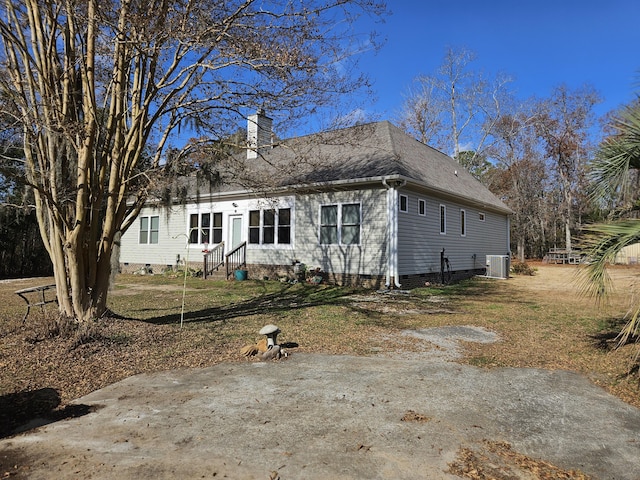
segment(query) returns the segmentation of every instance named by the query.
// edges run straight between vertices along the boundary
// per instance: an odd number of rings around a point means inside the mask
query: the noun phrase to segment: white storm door
[[[230,216],[230,227],[231,225],[230,234],[230,251],[239,245],[242,241],[242,237],[243,225],[242,216]]]

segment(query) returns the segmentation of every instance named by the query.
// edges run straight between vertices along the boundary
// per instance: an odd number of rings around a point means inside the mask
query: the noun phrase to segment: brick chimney
[[[248,116],[247,137],[248,148],[247,153],[247,158],[250,159],[257,158],[261,151],[272,146],[272,126],[273,120],[265,115],[264,110],[261,109],[255,114]]]

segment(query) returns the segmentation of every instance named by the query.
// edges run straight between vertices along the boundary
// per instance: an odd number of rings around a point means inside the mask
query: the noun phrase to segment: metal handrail
[[[222,265],[223,265],[225,261],[224,248],[224,242],[221,242],[204,254],[204,268],[203,275],[205,279]]]
[[[232,250],[227,254],[225,255],[226,275],[227,280],[231,276],[234,271],[240,267],[246,266],[246,241],[240,244]]]

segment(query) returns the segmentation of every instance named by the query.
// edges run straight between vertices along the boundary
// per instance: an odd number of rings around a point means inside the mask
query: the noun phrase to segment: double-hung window
[[[360,244],[361,228],[361,205],[357,203],[350,203],[352,204],[328,205],[321,206],[320,215],[320,244],[327,245],[332,244],[355,245]]]
[[[250,210],[249,214],[249,244],[261,244],[265,245],[274,244],[291,244],[291,208],[282,208],[280,209]]]
[[[291,244],[291,209],[289,208],[278,209],[277,235],[278,243],[283,244]]]
[[[249,244],[260,244],[260,210],[253,210],[249,212]]]
[[[320,223],[320,244],[338,244],[338,205],[321,206]]]
[[[158,244],[159,234],[159,216],[144,216],[140,218],[139,244]]]
[[[212,244],[218,244],[222,242],[222,213],[213,213],[212,232]]]
[[[276,217],[275,210],[272,209],[268,210],[263,210],[263,244],[275,244],[275,225]]]

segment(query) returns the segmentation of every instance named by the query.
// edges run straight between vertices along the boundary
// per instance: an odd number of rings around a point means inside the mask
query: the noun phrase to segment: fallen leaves
[[[402,416],[401,421],[406,422],[412,422],[425,423],[431,421],[433,418],[416,412],[412,410],[409,410]]]
[[[577,470],[564,470],[545,461],[534,459],[518,452],[514,451],[511,445],[505,442],[485,440],[481,446],[474,449],[463,447],[459,450],[456,460],[449,464],[448,472],[463,478],[474,480],[517,480],[521,479],[544,480],[591,480],[589,476]]]

